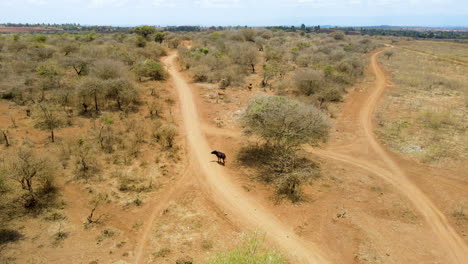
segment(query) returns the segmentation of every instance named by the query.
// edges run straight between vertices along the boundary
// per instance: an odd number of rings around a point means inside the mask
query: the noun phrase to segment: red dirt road
[[[355,131],[362,133],[365,138],[365,145],[358,146],[362,140],[355,140],[353,144],[342,147],[337,150],[330,149],[326,150],[308,150],[314,153],[325,158],[335,159],[361,168],[371,172],[380,177],[391,184],[411,201],[424,217],[434,233],[445,248],[446,252],[450,255],[454,263],[468,263],[468,248],[465,243],[455,231],[445,216],[419,188],[414,183],[410,181],[406,174],[404,165],[400,164],[392,156],[378,141],[374,132],[372,118],[376,107],[386,87],[387,80],[385,75],[377,62],[377,57],[382,51],[373,54],[371,58],[371,69],[376,78],[374,88],[365,99],[362,103],[358,104],[343,116],[344,119],[353,120],[358,120],[361,131]],[[347,152],[352,152],[352,156],[345,154]],[[383,165],[376,165],[379,161]],[[356,149],[360,150],[360,154]]]
[[[231,218],[238,221],[252,229],[258,229],[267,233],[267,237],[296,259],[296,263],[329,263],[316,246],[298,237],[290,227],[286,226],[279,221],[276,216],[272,214],[265,208],[256,201],[245,195],[245,191],[231,181],[225,169],[215,162],[211,162],[214,156],[210,154],[212,150],[209,146],[206,138],[202,132],[202,128],[191,89],[188,83],[184,78],[177,70],[175,63],[176,54],[174,53],[164,59],[179,96],[179,100],[182,107],[183,123],[191,155],[192,173],[198,177],[200,182],[204,185],[207,192],[213,197],[215,201],[228,215]]]

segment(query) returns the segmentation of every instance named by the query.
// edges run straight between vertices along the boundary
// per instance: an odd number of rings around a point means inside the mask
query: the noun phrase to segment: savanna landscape
[[[468,47],[466,41],[458,39],[431,39],[383,34],[365,34],[339,28],[326,30],[306,26],[289,30],[272,27],[231,27],[175,30],[145,25],[126,29],[70,31],[57,25],[38,27],[16,29],[12,25],[0,33],[0,263],[178,263],[240,264],[331,263],[468,263],[468,152],[467,121]],[[224,163],[211,153],[214,149],[227,155]]]

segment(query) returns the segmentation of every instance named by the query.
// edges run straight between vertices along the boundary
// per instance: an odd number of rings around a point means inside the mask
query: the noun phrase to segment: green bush
[[[47,37],[43,35],[36,35],[32,37],[32,39],[34,42],[38,42],[43,43],[47,40]]]
[[[213,264],[282,264],[286,263],[286,260],[281,254],[274,250],[268,250],[263,247],[264,240],[264,236],[259,235],[258,233],[253,233],[255,234],[245,236],[242,241],[242,243],[232,250],[227,252],[219,253],[208,263]]]
[[[164,80],[168,77],[167,76],[166,72],[163,66],[159,63],[155,61],[151,60],[145,60],[145,61],[135,66],[134,71],[138,77],[140,81],[141,81],[143,77],[149,78],[153,80]]]

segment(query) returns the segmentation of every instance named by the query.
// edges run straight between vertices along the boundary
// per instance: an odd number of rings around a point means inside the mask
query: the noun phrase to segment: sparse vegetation
[[[183,68],[190,71],[195,81],[202,82],[219,83],[221,88],[231,87],[235,88],[241,86],[246,85],[244,80],[249,76],[259,74],[263,77],[259,85],[263,87],[269,87],[278,93],[282,93],[284,85],[294,88],[301,95],[310,96],[310,101],[319,104],[326,102],[335,102],[340,100],[345,91],[345,88],[352,84],[363,75],[363,54],[367,53],[379,46],[378,41],[367,38],[346,36],[341,32],[335,32],[329,36],[279,32],[273,32],[268,30],[242,29],[243,30],[220,31],[208,33],[196,34],[193,38],[193,45],[190,49],[179,47],[180,63]]]
[[[257,233],[252,234],[244,236],[241,243],[234,249],[230,251],[222,253],[219,253],[208,263],[213,264],[279,264],[286,263],[285,258],[279,253],[275,251],[265,249],[263,244],[264,242],[264,236]]]
[[[23,232],[28,234],[28,240],[22,243],[36,242],[38,250],[49,247],[66,247],[68,242],[63,243],[66,238],[76,241],[75,233],[84,232],[75,228],[69,232],[67,222],[76,220],[82,221],[89,233],[100,230],[104,224],[114,225],[115,216],[107,214],[107,208],[114,206],[117,210],[144,205],[146,200],[163,183],[169,180],[165,175],[175,175],[178,148],[176,124],[168,117],[173,104],[168,104],[171,92],[167,83],[163,83],[166,73],[158,58],[166,54],[166,47],[142,30],[139,34],[100,34],[92,31],[81,34],[24,34],[0,36],[0,102],[1,110],[0,141],[0,230],[10,230],[28,222],[19,230],[21,239]],[[3,257],[4,249],[9,252],[9,242],[0,244],[0,262],[15,263],[14,258]],[[152,121],[160,122],[159,141],[152,140],[150,132]],[[134,42],[143,37],[145,47],[136,47]],[[175,37],[165,33],[163,43]],[[116,178],[113,171],[128,172]],[[76,213],[76,218],[70,216],[70,205]],[[158,163],[163,163],[167,166],[160,169]]]
[[[424,66],[411,64],[422,55],[432,55],[425,42],[421,47],[422,54],[408,51],[418,47],[399,38],[359,36],[347,29],[322,29],[303,25],[299,28],[291,27],[254,28],[234,27],[138,27],[133,30],[116,27],[86,27],[68,25],[74,32],[0,34],[0,263],[32,263],[65,259],[63,253],[78,250],[83,253],[79,260],[84,263],[121,262],[222,263],[289,263],[281,253],[266,248],[263,234],[248,235],[232,250],[216,253],[232,247],[232,237],[243,228],[237,220],[244,212],[235,206],[231,212],[220,206],[233,200],[212,201],[208,197],[210,188],[225,188],[222,178],[215,187],[214,174],[203,180],[199,167],[213,169],[205,173],[233,172],[236,184],[262,203],[277,203],[275,207],[251,208],[278,217],[289,227],[274,233],[288,235],[291,231],[307,241],[313,231],[320,235],[334,225],[333,230],[351,232],[345,236],[338,236],[336,245],[356,246],[335,259],[353,261],[349,252],[356,252],[355,260],[384,262],[383,258],[367,257],[360,242],[376,239],[375,234],[393,235],[378,224],[380,218],[390,219],[397,228],[401,220],[416,223],[423,219],[412,206],[406,208],[408,199],[393,190],[392,186],[375,180],[372,171],[360,174],[362,168],[323,158],[315,160],[315,154],[306,153],[305,143],[315,146],[326,140],[330,129],[345,149],[347,128],[339,124],[331,130],[330,118],[339,117],[340,100],[351,100],[363,90],[358,85],[351,96],[345,97],[347,89],[361,80],[369,53],[386,43],[394,43],[393,53],[383,52],[381,61],[394,71],[394,82],[405,89],[389,89],[390,108],[405,112],[400,116],[380,112],[378,118],[380,136],[396,150],[413,154],[425,162],[465,158],[466,152],[460,143],[465,131],[464,74],[460,59],[457,68],[441,64],[465,55],[455,49],[452,57],[445,53],[442,59],[425,60]],[[226,168],[208,160],[192,159],[180,137],[192,131],[180,131],[178,126],[182,119],[175,107],[185,102],[175,102],[173,78],[172,57],[162,63],[159,58],[175,51],[179,51],[178,62],[187,76],[197,82],[208,82],[192,88],[198,106],[205,106],[198,112],[210,146],[227,153]],[[456,227],[466,225],[466,208],[451,206],[445,212]],[[367,227],[355,221],[356,228],[348,228],[349,219],[371,219],[375,225]],[[229,197],[242,196],[242,191],[221,189]],[[426,234],[419,224],[410,227],[423,238]],[[238,138],[239,124],[243,125],[248,138]],[[44,259],[35,259],[27,252],[32,248]],[[395,263],[408,257],[392,255]],[[409,259],[420,260],[417,250]],[[357,216],[356,208],[368,210]],[[238,205],[250,206],[241,198]],[[379,247],[388,243],[374,243]]]
[[[314,143],[327,138],[329,126],[327,119],[323,113],[313,106],[303,104],[288,98],[276,96],[269,97],[261,96],[253,99],[249,104],[242,119],[248,133],[260,136],[264,142],[259,146],[248,146],[241,150],[239,158],[242,163],[248,166],[260,166],[262,169],[259,178],[268,183],[274,183],[278,194],[286,197],[296,203],[302,199],[301,184],[309,182],[318,175],[317,166],[306,159],[297,157],[298,146],[305,143]]]
[[[392,149],[418,159],[422,162],[438,165],[446,161],[464,161],[468,154],[461,140],[465,135],[466,111],[464,98],[467,90],[462,88],[462,84],[468,81],[464,73],[465,67],[445,59],[451,58],[448,53],[459,54],[465,48],[453,43],[417,41],[419,42],[408,42],[404,47],[417,48],[417,43],[421,44],[421,51],[441,52],[434,54],[442,58],[435,57],[431,54],[418,53],[405,49],[399,49],[397,53],[390,55],[392,59],[387,61],[388,53],[383,53],[384,59],[380,61],[386,65],[388,71],[392,73],[393,80],[397,87],[389,91],[378,113],[379,125],[379,135]],[[447,46],[453,49],[447,50]]]

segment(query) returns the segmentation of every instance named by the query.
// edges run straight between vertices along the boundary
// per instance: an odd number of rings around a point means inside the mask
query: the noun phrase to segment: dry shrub
[[[115,79],[122,77],[125,77],[126,73],[126,69],[125,66],[122,62],[108,59],[104,59],[102,60],[96,61],[93,65],[91,71],[92,74],[97,77],[104,80]]]
[[[207,65],[203,64],[193,67],[191,70],[194,81],[199,82],[204,82],[208,81],[208,75],[210,74],[211,70]]]
[[[169,124],[163,124],[161,125],[154,131],[153,136],[156,140],[159,143],[163,146],[169,149],[174,147],[174,142],[177,135],[177,130],[175,125],[173,124],[167,123]]]
[[[306,69],[300,70],[296,72],[294,78],[297,89],[304,94],[308,96],[309,95],[313,94],[319,90],[324,83],[324,79],[322,73],[318,71],[313,69],[308,68]]]

